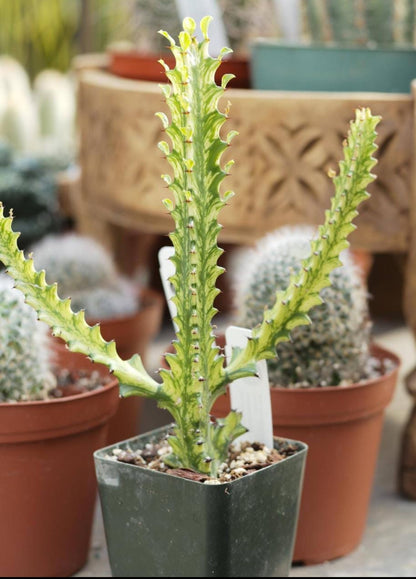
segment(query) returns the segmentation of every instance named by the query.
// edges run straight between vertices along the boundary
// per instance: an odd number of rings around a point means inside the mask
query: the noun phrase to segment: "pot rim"
[[[118,384],[118,379],[111,375],[111,381],[107,384],[101,385],[93,390],[59,398],[51,398],[44,400],[39,400],[16,402],[0,402],[0,409],[4,407],[22,408],[37,407],[44,405],[48,405],[61,404],[82,398],[88,398],[111,389]]]
[[[315,50],[317,51],[346,52],[373,54],[377,54],[393,53],[401,56],[406,53],[412,56],[416,54],[416,49],[412,44],[406,45],[396,45],[380,44],[373,46],[365,46],[350,44],[340,44],[336,42],[330,43],[315,41],[302,44],[298,43],[291,43],[286,41],[271,38],[259,37],[252,42],[253,49],[261,47],[289,49],[295,51]]]
[[[305,442],[276,435],[273,438],[275,444],[280,441],[284,441],[290,443],[295,443],[298,447],[298,451],[282,460],[255,471],[232,481],[226,481],[222,483],[208,484],[203,483],[175,475],[127,463],[119,462],[110,456],[108,456],[109,451],[115,448],[119,448],[122,446],[128,446],[129,442],[142,438],[155,437],[167,431],[172,427],[172,423],[137,435],[125,440],[96,450],[93,454],[95,461],[103,462],[112,465],[116,464],[121,468],[138,469],[142,472],[148,473],[148,476],[153,476],[174,477],[186,483],[212,488],[227,486],[231,485],[235,486],[235,483],[241,483],[241,481],[253,475],[268,471],[272,468],[278,468],[278,466],[290,460],[294,460],[308,453],[308,446]]]
[[[389,378],[399,371],[402,363],[400,357],[395,353],[377,344],[377,342],[373,342],[371,345],[371,353],[376,355],[378,354],[394,362],[395,366],[378,377],[363,380],[359,382],[345,385],[318,387],[302,387],[296,388],[284,387],[277,384],[270,384],[271,391],[282,391],[297,395],[307,392],[313,395],[325,392],[329,394],[347,390],[349,391],[362,389],[368,386],[374,385],[384,380]]]
[[[0,404],[0,445],[7,444],[43,442],[49,439],[55,439],[78,434],[91,430],[108,422],[111,417],[116,413],[119,403],[119,392],[118,381],[114,376],[110,382],[94,390],[60,398],[43,400],[11,403],[7,402]]]
[[[137,60],[147,60],[149,59],[154,60],[162,57],[164,60],[175,61],[174,57],[167,46],[166,49],[153,50],[143,50],[132,47],[130,48],[122,48],[112,47],[107,49],[106,53],[111,56],[117,57],[124,57],[133,58]],[[240,63],[244,64],[249,63],[251,59],[248,55],[232,53],[221,62],[226,62],[230,61],[234,64]]]

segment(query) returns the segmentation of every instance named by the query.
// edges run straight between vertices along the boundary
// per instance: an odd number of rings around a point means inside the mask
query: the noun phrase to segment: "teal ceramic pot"
[[[416,76],[416,48],[370,48],[288,44],[266,39],[259,39],[253,43],[251,51],[252,60],[251,65],[252,85],[254,89],[299,91],[376,92],[399,93],[410,93],[411,82]]]

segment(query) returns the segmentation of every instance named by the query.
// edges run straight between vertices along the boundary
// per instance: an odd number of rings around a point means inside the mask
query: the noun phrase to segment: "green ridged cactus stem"
[[[342,257],[343,265],[330,273],[331,285],[321,291],[323,303],[311,309],[309,316],[312,324],[295,328],[291,334],[291,342],[281,342],[276,349],[277,358],[268,360],[269,379],[272,386],[299,387],[338,386],[357,382],[365,378],[370,358],[370,323],[367,290],[351,254],[347,250]],[[244,257],[240,256],[241,267],[237,266],[234,276],[236,306],[239,312],[239,326],[252,327],[261,322],[265,306],[272,307],[276,292],[284,290],[289,283],[291,272],[299,273],[302,259],[306,258],[309,252],[309,241],[314,234],[314,227],[281,227],[261,239],[253,250],[245,250]]]
[[[13,288],[11,280],[1,273],[0,281],[0,403],[26,401],[44,399],[48,390],[54,386],[55,380],[50,368],[47,343],[47,326],[39,322],[33,309],[24,303],[23,295]]]
[[[346,238],[355,228],[351,221],[357,216],[357,206],[368,197],[366,188],[373,179],[375,129],[379,119],[365,109],[357,111],[355,120],[351,125],[338,175],[334,176],[335,194],[318,237],[312,244],[310,256],[304,261],[300,273],[292,278],[287,289],[277,295],[273,306],[265,311],[262,323],[254,330],[246,348],[235,348],[230,362],[227,366],[215,342],[212,320],[216,312],[213,303],[218,292],[215,283],[222,270],[216,263],[222,251],[217,244],[219,211],[231,197],[231,193],[220,194],[220,187],[231,165],[222,166],[221,158],[236,133],[231,130],[223,140],[220,131],[227,118],[227,111],[220,113],[219,104],[230,76],[225,74],[219,87],[213,77],[227,48],[215,59],[209,55],[208,27],[211,17],[201,20],[202,41],[196,38],[194,20],[185,18],[178,46],[166,32],[176,61],[175,69],[165,71],[170,83],[162,87],[172,118],[159,114],[171,145],[163,141],[160,146],[173,170],[172,176],[166,178],[175,199],[164,202],[177,226],[170,236],[176,252],[172,258],[176,270],[171,279],[175,292],[177,338],[175,342],[175,352],[166,356],[169,368],[161,371],[161,382],[157,382],[146,372],[138,354],[125,362],[118,357],[114,342],[104,342],[98,325],[92,328],[86,324],[83,312],[72,313],[69,300],[59,300],[56,285],[47,286],[44,271],[36,272],[31,259],[26,259],[15,243],[19,234],[13,232],[11,217],[0,217],[0,257],[29,304],[37,310],[39,318],[51,326],[55,334],[63,338],[71,350],[84,353],[96,362],[106,364],[118,378],[122,396],[141,395],[156,399],[159,406],[169,411],[175,421],[174,434],[168,439],[173,452],[164,459],[167,464],[187,468],[216,477],[219,465],[225,460],[230,443],[245,431],[239,412],[231,412],[225,419],[211,420],[210,412],[215,400],[226,391],[227,384],[239,378],[256,375],[256,363],[262,359],[274,357],[276,344],[288,339],[291,331],[297,326],[309,323],[308,310],[321,302],[320,291],[330,284],[329,273],[340,264],[339,255],[348,245]]]

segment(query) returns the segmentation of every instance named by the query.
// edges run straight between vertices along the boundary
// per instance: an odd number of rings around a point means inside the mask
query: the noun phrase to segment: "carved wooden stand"
[[[228,157],[235,159],[237,169],[227,180],[226,186],[239,194],[221,214],[223,229],[220,241],[235,244],[250,244],[267,232],[285,224],[321,223],[332,193],[332,183],[327,176],[328,168],[336,169],[347,127],[357,107],[368,106],[383,119],[379,126],[377,180],[371,186],[372,198],[364,205],[357,222],[359,226],[351,238],[352,246],[373,252],[406,253],[408,261],[404,302],[408,324],[416,335],[416,176],[413,176],[414,100],[411,95],[375,93],[296,93],[229,89],[224,100],[232,102],[230,125],[239,132]],[[168,233],[172,227],[171,218],[163,208],[162,199],[169,195],[160,177],[168,168],[156,144],[162,138],[161,123],[154,113],[165,109],[159,86],[153,83],[121,79],[99,70],[87,70],[80,74],[79,92],[81,140],[82,192],[77,219],[80,230],[97,237],[120,256],[125,256],[131,246],[126,244],[126,235],[147,243],[147,253],[141,254],[140,247],[127,260],[149,262],[149,252],[155,236]],[[404,435],[402,462],[400,466],[400,491],[416,500],[416,412],[413,413]],[[409,388],[416,399],[415,389]]]

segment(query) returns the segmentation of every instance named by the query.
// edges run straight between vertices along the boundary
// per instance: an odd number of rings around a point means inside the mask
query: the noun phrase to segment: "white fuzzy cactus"
[[[28,153],[34,150],[38,145],[39,126],[37,116],[32,97],[30,94],[16,92],[8,98],[6,106],[4,108],[0,124],[0,135],[7,140],[13,148],[22,153]]]
[[[335,386],[359,381],[364,377],[370,354],[369,346],[370,332],[367,293],[358,270],[349,252],[344,252],[341,258],[344,264],[330,273],[331,286],[322,290],[321,295],[324,303],[310,310],[311,325],[297,327],[292,332],[292,341],[279,344],[276,349],[277,358],[268,361],[269,374],[271,384],[287,387]],[[253,327],[262,321],[265,307],[273,304],[276,294],[287,286],[292,272],[299,272],[302,261],[310,251],[310,240],[314,233],[312,227],[283,227],[259,240],[255,250],[244,250],[244,260],[241,255],[234,276],[236,303],[239,313],[239,323],[245,327]]]
[[[45,69],[36,77],[32,89],[28,75],[20,63],[11,57],[7,56],[0,56],[0,136],[8,141],[11,146],[19,153],[28,154],[34,154],[53,159],[73,159],[76,150],[75,123],[76,106],[75,87],[69,76],[56,70]]]
[[[29,77],[23,66],[15,59],[8,55],[0,55],[0,92],[9,97],[16,93],[29,95],[31,91]]]
[[[48,149],[56,155],[64,155],[74,148],[76,107],[74,82],[67,75],[55,70],[44,69],[34,80],[33,91],[35,104],[39,121],[39,131],[44,149]]]
[[[47,342],[47,326],[37,320],[36,314],[32,308],[25,303],[21,292],[14,289],[10,279],[3,274],[0,277],[0,402],[16,402],[42,399],[46,397],[47,393],[55,385],[55,378],[50,369],[49,350]]]
[[[73,310],[78,311],[84,308],[87,318],[98,320],[127,316],[135,313],[140,308],[135,284],[118,272],[111,256],[104,247],[92,238],[74,233],[68,234],[47,236],[32,247],[34,260],[38,269],[45,269],[48,283],[58,283],[61,298],[71,297]]]

